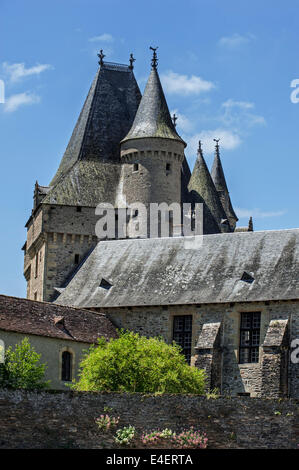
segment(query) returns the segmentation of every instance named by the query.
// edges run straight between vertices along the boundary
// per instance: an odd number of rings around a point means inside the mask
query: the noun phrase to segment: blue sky
[[[299,105],[291,102],[291,81],[299,77],[298,45],[299,41],[298,18],[299,6],[297,1],[277,2],[270,1],[176,0],[125,0],[0,0],[0,77],[5,83],[5,103],[0,103],[1,207],[1,238],[0,293],[25,297],[25,282],[22,275],[23,255],[21,248],[26,238],[25,223],[31,213],[33,189],[36,178],[42,186],[48,184],[57,168],[97,68],[97,52],[103,47],[107,60],[128,64],[129,53],[133,52],[136,59],[134,71],[142,92],[150,69],[150,45],[158,46],[159,70],[170,110],[178,115],[177,129],[188,143],[187,154],[190,165],[194,164],[197,139],[201,138],[207,163],[211,166],[213,155],[213,137],[220,137],[221,155],[233,204],[240,218],[239,225],[246,225],[249,215],[253,216],[255,230],[268,230],[298,227]]]

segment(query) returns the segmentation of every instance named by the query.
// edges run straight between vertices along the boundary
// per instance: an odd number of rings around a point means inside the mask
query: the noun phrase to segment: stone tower
[[[122,199],[128,205],[138,202],[144,204],[148,210],[151,203],[164,203],[168,205],[182,202],[182,175],[188,174],[184,154],[185,143],[177,133],[171,118],[157,70],[157,60],[156,51],[154,50],[152,62],[152,69],[132,126],[125,138],[121,142],[121,152],[122,170],[121,177]],[[128,225],[129,235],[134,237],[133,226]],[[149,213],[147,209],[146,219],[149,232]]]
[[[52,302],[81,265],[97,243],[95,232],[96,221],[95,208],[100,202],[108,202],[114,204],[121,169],[119,153],[119,143],[127,134],[132,125],[141,97],[139,89],[133,73],[133,60],[129,66],[105,62],[101,53],[99,67],[57,172],[48,187],[35,184],[33,211],[27,223],[27,240],[24,246],[24,275],[27,281],[27,298]]]

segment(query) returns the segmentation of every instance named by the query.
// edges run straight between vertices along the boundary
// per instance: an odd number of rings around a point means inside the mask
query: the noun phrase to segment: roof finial
[[[174,127],[176,127],[176,122],[178,118],[175,114],[175,112],[172,117],[172,122],[173,120]]]
[[[156,51],[158,48],[159,47],[153,48],[151,45],[150,48],[153,52],[153,55],[151,63],[152,67],[152,68],[156,69],[157,67],[158,60]]]
[[[132,54],[131,52],[129,62],[130,62],[129,69],[132,70],[133,70],[134,66],[135,65],[133,65],[136,60],[133,56],[133,52]]]
[[[248,225],[248,231],[252,232],[253,230],[253,221],[252,217],[250,217]]]
[[[213,139],[216,143],[215,150],[216,150],[216,154],[219,155],[219,144],[220,138],[216,139],[215,138]]]
[[[202,156],[202,151],[201,140],[199,140],[198,143],[198,154]]]
[[[101,49],[99,54],[97,54],[99,58],[100,59],[98,63],[99,63],[100,66],[103,66],[104,63],[103,60],[105,56],[103,53],[103,49]]]

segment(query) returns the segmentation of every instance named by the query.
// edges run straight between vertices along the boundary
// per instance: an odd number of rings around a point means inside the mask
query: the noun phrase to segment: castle
[[[118,327],[128,328],[149,336],[161,335],[169,342],[174,340],[181,345],[188,361],[194,366],[207,369],[209,388],[217,387],[224,393],[257,396],[298,396],[298,365],[291,360],[291,342],[299,336],[298,244],[299,229],[254,233],[251,219],[247,227],[236,227],[237,218],[232,205],[220,158],[219,143],[216,139],[214,164],[210,174],[199,143],[197,160],[191,174],[184,152],[186,144],[176,131],[175,120],[171,118],[158,74],[156,49],[154,49],[150,75],[142,97],[134,76],[132,55],[128,66],[104,61],[103,51],[99,55],[99,67],[57,172],[48,187],[35,184],[33,211],[27,223],[27,240],[24,246],[24,274],[27,281],[27,298],[104,313]],[[147,208],[153,203],[201,204],[203,208],[203,244],[189,250],[183,235],[152,238],[134,238],[134,219],[140,214],[132,213],[126,221],[128,232],[114,240],[99,240],[94,231],[97,221],[96,208],[99,203],[108,203],[115,207],[115,219],[121,216],[120,208],[139,201]]]

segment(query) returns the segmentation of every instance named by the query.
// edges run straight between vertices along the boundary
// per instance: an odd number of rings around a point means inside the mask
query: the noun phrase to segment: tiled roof
[[[0,295],[0,330],[10,331],[22,333],[88,343],[95,343],[99,337],[103,337],[107,339],[117,337],[116,329],[104,314],[91,312],[86,310],[58,305],[52,303],[40,302],[26,299]]]

